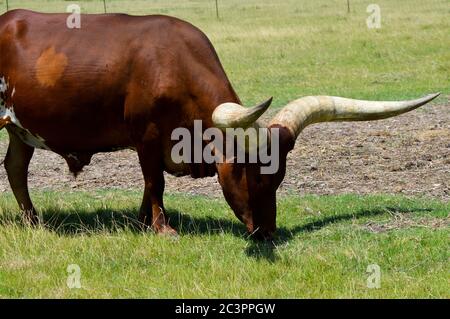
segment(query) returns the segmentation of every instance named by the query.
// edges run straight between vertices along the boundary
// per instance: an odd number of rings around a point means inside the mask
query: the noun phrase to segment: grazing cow
[[[81,28],[67,28],[67,14],[45,14],[24,10],[14,10],[0,16],[0,128],[6,127],[10,140],[5,162],[8,178],[17,202],[31,223],[38,223],[38,218],[28,192],[27,182],[28,166],[35,147],[58,153],[67,161],[70,171],[76,174],[89,163],[93,154],[129,148],[137,151],[145,182],[144,194],[138,220],[160,233],[177,234],[169,225],[163,203],[164,171],[176,175],[188,175],[198,178],[217,174],[226,199],[237,217],[259,238],[271,238],[276,228],[276,190],[284,178],[287,153],[292,150],[297,136],[309,124],[327,121],[354,121],[382,119],[412,110],[434,99],[438,94],[411,101],[389,102],[372,102],[325,96],[312,96],[299,99],[288,104],[273,118],[266,128],[257,121],[269,106],[271,100],[252,108],[242,106],[226,75],[211,43],[203,33],[189,23],[168,16],[131,16],[123,14],[81,15]],[[195,163],[175,162],[170,155],[175,142],[171,137],[173,130],[180,127],[193,131],[194,120],[201,120],[203,129],[216,128],[223,130],[226,136],[226,128],[239,128],[258,127],[267,131],[270,139],[276,128],[279,144],[279,169],[273,174],[261,174],[261,163],[207,162]]]

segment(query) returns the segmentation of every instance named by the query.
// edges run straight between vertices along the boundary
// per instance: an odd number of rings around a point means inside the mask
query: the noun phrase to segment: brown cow
[[[222,163],[176,164],[171,158],[171,150],[175,142],[170,138],[174,128],[183,127],[192,130],[194,119],[202,120],[203,128],[258,127],[257,118],[269,107],[270,101],[253,108],[244,108],[232,87],[208,38],[199,30],[190,24],[175,18],[163,16],[130,16],[122,14],[94,15],[81,15],[81,28],[70,29],[66,24],[68,14],[44,14],[23,10],[14,10],[0,16],[0,128],[6,127],[10,140],[5,165],[11,187],[20,207],[32,223],[37,223],[38,219],[29,195],[27,185],[28,166],[35,147],[53,151],[65,158],[71,171],[76,174],[90,162],[92,154],[127,148],[137,150],[145,181],[144,195],[139,217],[140,221],[161,233],[176,234],[169,225],[163,207],[164,171],[172,174],[202,177],[217,174],[226,199],[236,215],[246,226],[250,233],[255,233],[261,238],[271,238],[276,226],[276,190],[284,178],[286,158],[301,130],[309,124],[326,121],[374,120],[398,115],[431,101],[437,94],[413,101],[395,102],[371,102],[332,97],[309,97],[296,100],[282,109],[266,129],[270,135],[278,129],[280,166],[275,174],[261,175],[259,163]]]

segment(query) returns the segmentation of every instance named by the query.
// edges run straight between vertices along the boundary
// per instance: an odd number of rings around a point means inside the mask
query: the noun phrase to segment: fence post
[[[9,11],[9,4],[8,0],[6,0],[6,11]]]
[[[107,12],[106,0],[103,0],[104,8],[104,13],[108,13]]]
[[[215,0],[216,11],[216,15],[217,19],[220,19],[219,15],[218,0]]]
[[[348,13],[350,13],[350,0],[347,0],[347,5]]]

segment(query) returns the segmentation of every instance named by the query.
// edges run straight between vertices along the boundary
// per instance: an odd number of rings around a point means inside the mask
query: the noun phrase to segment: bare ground
[[[324,123],[309,127],[301,134],[294,149],[289,156],[286,178],[280,188],[280,193],[315,194],[331,194],[354,193],[360,194],[377,193],[401,194],[433,197],[447,201],[450,196],[450,103],[446,105],[432,105],[392,119],[371,122],[335,123]],[[136,153],[128,150],[95,155],[90,165],[75,179],[69,172],[64,160],[57,155],[47,151],[37,150],[30,165],[29,183],[31,189],[48,190],[85,190],[101,188],[134,189],[143,187],[143,181]],[[216,177],[196,180],[189,177],[175,177],[167,175],[166,191],[217,196],[221,193]],[[10,191],[5,170],[0,168],[0,192]],[[0,146],[0,156],[5,156],[8,141],[1,141]]]

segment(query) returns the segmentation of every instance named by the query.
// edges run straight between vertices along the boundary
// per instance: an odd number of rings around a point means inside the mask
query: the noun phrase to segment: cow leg
[[[159,234],[177,235],[177,233],[169,224],[168,216],[166,215],[163,203],[163,195],[165,183],[162,164],[157,159],[158,157],[148,152],[147,147],[138,148],[138,154],[144,177],[145,184],[144,195],[139,214],[139,221],[147,227],[152,227]]]
[[[22,140],[13,133],[8,131],[10,140],[9,145],[4,163],[10,185],[17,202],[18,202],[20,208],[24,213],[26,221],[34,225],[38,224],[39,220],[35,209],[32,203],[29,195],[27,182],[28,172],[28,167],[35,149],[22,142]]]

